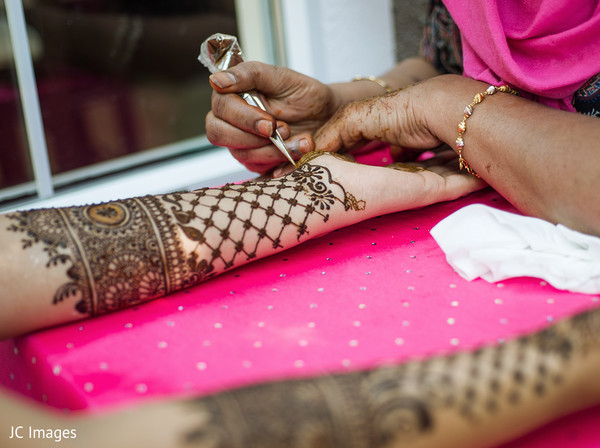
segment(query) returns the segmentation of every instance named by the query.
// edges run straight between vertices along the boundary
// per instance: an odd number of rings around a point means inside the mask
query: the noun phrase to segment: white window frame
[[[23,114],[23,120],[33,172],[33,181],[0,190],[0,201],[33,194],[35,199],[29,199],[0,207],[0,211],[8,211],[16,209],[74,205],[111,200],[138,195],[190,189],[250,178],[254,175],[233,159],[224,148],[215,148],[203,135],[193,138],[56,175],[51,173],[42,117],[26,26],[22,0],[4,0]],[[275,56],[270,15],[273,0],[236,0],[236,13],[240,35],[247,57],[269,63],[278,62]]]
[[[288,67],[328,83],[348,81],[356,76],[374,75],[378,76],[388,71],[395,63],[395,46],[394,5],[392,0],[280,0],[281,5],[285,47]]]
[[[29,208],[78,205],[146,194],[155,194],[178,190],[186,190],[246,179],[255,176],[232,158],[224,148],[216,148],[201,136],[53,176],[50,170],[43,125],[25,22],[22,0],[4,0],[9,27],[34,177],[33,182],[0,190],[0,200],[7,194],[13,196],[37,193],[36,198],[0,208],[0,211]],[[326,82],[344,81],[358,75],[379,74],[390,68],[394,61],[394,40],[392,10],[392,0],[250,0],[235,0],[239,37],[247,59],[284,65]]]

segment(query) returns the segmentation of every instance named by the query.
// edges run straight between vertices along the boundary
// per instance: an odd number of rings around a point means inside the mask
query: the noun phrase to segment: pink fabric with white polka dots
[[[440,220],[466,204],[479,202],[507,210],[514,210],[498,194],[488,189],[457,201],[373,219],[308,242],[296,248],[227,273],[193,289],[132,309],[0,343],[0,383],[57,408],[100,410],[161,398],[206,394],[233,387],[285,378],[348,371],[435,353],[470,348],[537,329],[559,318],[599,304],[599,297],[558,291],[538,279],[520,278],[493,285],[481,280],[466,282],[450,269],[428,230]],[[600,447],[600,407],[562,420],[512,444],[510,448],[567,446],[585,448]]]

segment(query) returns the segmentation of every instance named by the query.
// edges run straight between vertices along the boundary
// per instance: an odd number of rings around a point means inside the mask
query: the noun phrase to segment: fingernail
[[[226,88],[231,86],[235,84],[237,80],[234,75],[228,72],[219,72],[213,74],[209,77],[212,82],[216,85],[221,88]]]
[[[256,130],[261,134],[267,137],[270,137],[273,133],[273,125],[271,121],[265,120],[260,120],[256,122]]]
[[[311,146],[308,139],[302,138],[301,139],[292,141],[288,144],[286,144],[291,153],[296,156],[300,157],[307,153],[311,151]]]
[[[289,151],[293,157],[300,157],[304,154],[300,151],[299,146],[299,140],[295,140],[288,143],[286,143],[286,146]]]
[[[281,167],[277,168],[273,171],[273,177],[276,178],[280,177],[283,171],[283,168]]]
[[[309,152],[313,149],[312,148],[308,139],[301,139],[299,142],[299,149],[302,154],[304,154]]]

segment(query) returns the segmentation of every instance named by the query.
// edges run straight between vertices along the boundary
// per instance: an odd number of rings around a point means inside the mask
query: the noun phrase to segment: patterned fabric
[[[580,90],[578,90],[574,96],[572,103],[574,107],[579,113],[596,117],[600,117],[600,72],[599,74],[590,79]]]
[[[463,64],[460,31],[445,6],[441,0],[431,0],[426,21],[421,49],[422,56],[436,67],[441,73],[452,74],[463,74]],[[593,77],[574,94],[572,104],[576,111],[585,115],[600,117],[600,73]]]
[[[441,73],[452,74],[462,74],[463,70],[463,65],[460,32],[453,19],[441,0],[431,0],[425,24],[423,40],[421,46],[421,52],[422,56],[436,67]]]

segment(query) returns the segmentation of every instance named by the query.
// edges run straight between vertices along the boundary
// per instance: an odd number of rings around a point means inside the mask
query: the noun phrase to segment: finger
[[[286,90],[289,88],[291,78],[296,77],[300,77],[301,75],[289,69],[283,67],[275,66],[254,61],[249,61],[237,65],[225,71],[214,73],[209,79],[214,89],[219,92],[224,93],[239,93],[252,90],[256,90],[265,94],[276,94]]]
[[[206,117],[206,134],[209,141],[216,146],[222,146],[230,148],[249,148],[249,149],[261,147],[267,145],[269,141],[266,137],[259,136],[253,133],[245,131],[216,116],[210,111]]]
[[[243,165],[250,171],[258,173],[262,175],[269,173],[276,167],[277,167],[279,162],[269,162],[262,159],[258,159],[257,161],[248,161],[248,159],[252,159],[251,155],[247,154],[260,149],[229,149],[230,152],[235,159]]]
[[[407,172],[415,176],[419,176],[424,179],[426,183],[433,182],[432,185],[438,184],[440,186],[434,189],[435,197],[434,202],[447,201],[453,200],[471,193],[487,186],[486,182],[469,174],[459,171],[457,163],[450,166],[437,164],[425,167],[423,163],[406,163],[406,168],[411,166],[422,169],[415,171],[408,169],[402,169],[397,171],[397,180],[401,179],[406,180]]]
[[[377,117],[377,104],[372,100],[365,100],[348,104],[337,111],[331,119],[327,122],[316,132],[314,137],[316,150],[334,152],[344,148],[349,150],[366,141],[379,140],[384,140],[381,135],[375,133],[379,119],[364,118],[372,115]]]
[[[285,141],[286,145],[292,156],[296,160],[297,160],[307,153],[315,150],[315,143],[312,135],[308,134],[299,134],[290,138]],[[281,134],[284,139],[283,134]]]
[[[284,163],[280,165],[273,171],[272,177],[273,175],[273,178],[278,178],[290,173],[290,172],[294,171],[295,167],[290,163]]]
[[[446,165],[455,161],[458,168],[458,156],[453,150],[446,146],[447,149],[438,152],[433,156],[423,161],[422,163],[425,167],[439,165],[441,166]]]
[[[314,150],[314,142],[311,136],[307,134],[296,136],[286,141],[286,146],[290,154],[295,161],[299,160],[303,155]],[[293,171],[297,167],[290,163],[284,162],[274,169],[272,175],[273,178],[277,178],[285,175]]]
[[[314,142],[311,136],[306,134],[295,136],[285,142],[286,148],[288,153],[294,161],[298,161],[305,154],[314,150]],[[284,170],[276,171],[274,177],[278,177],[295,169],[295,166],[287,162],[287,156],[280,152],[280,156],[283,162],[279,168],[287,167]]]
[[[215,117],[217,117],[244,131],[267,138],[272,135],[274,130],[277,126],[274,118],[268,113],[257,107],[249,105],[239,96],[235,94],[221,94],[213,92],[211,103],[211,110]]]
[[[465,172],[459,172],[458,169],[454,170],[450,170],[442,167],[435,167],[429,169],[435,172],[439,170],[438,174],[444,178],[445,188],[447,193],[444,200],[453,200],[479,190],[487,186],[487,183],[483,180]]]
[[[262,147],[250,148],[230,148],[230,152],[236,159],[250,170],[256,172],[265,173],[278,165],[287,163],[287,157],[273,145],[267,145]],[[297,136],[286,141],[286,146],[290,154],[294,160],[298,160],[306,153],[312,151],[311,140],[305,136]],[[290,171],[294,168],[290,163]]]
[[[451,150],[436,155],[433,159],[437,159],[437,163],[433,165],[427,163],[423,163],[429,171],[436,174],[444,179],[444,187],[448,194],[444,200],[452,200],[478,190],[487,186],[487,183],[482,179],[460,170],[458,164],[458,159],[455,153]]]
[[[250,149],[262,147],[270,144],[270,140],[264,137],[253,134],[255,133],[247,132],[217,117],[210,111],[206,117],[206,134],[209,141],[216,146],[222,146],[230,148],[245,148]],[[277,128],[284,139],[290,136],[290,130],[288,125],[282,122],[278,122]]]
[[[315,150],[314,141],[310,134],[302,134],[293,137],[285,142],[288,150],[293,159],[297,162],[303,155]],[[273,179],[286,175],[295,170],[297,166],[295,166],[290,163],[284,162],[275,169],[272,174]]]

